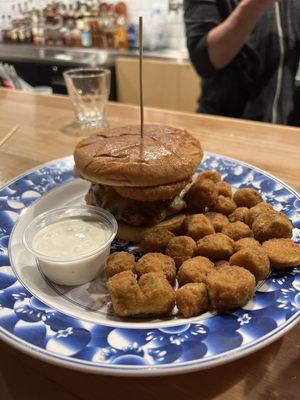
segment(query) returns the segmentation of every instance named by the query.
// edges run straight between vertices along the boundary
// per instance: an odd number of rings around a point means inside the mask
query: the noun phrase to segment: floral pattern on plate
[[[21,348],[50,361],[80,369],[87,369],[102,373],[124,375],[158,375],[183,372],[219,364],[244,355],[268,343],[278,337],[295,324],[300,314],[300,282],[299,267],[290,269],[282,274],[273,274],[262,284],[258,286],[255,296],[245,307],[221,315],[215,314],[206,314],[179,324],[174,321],[174,325],[145,328],[131,327],[118,326],[117,321],[114,326],[92,323],[82,319],[72,317],[50,307],[36,298],[21,284],[11,268],[8,251],[10,234],[21,213],[31,204],[41,196],[57,186],[74,179],[72,157],[54,161],[24,174],[0,189],[0,336]],[[251,187],[261,192],[265,200],[271,203],[275,208],[287,214],[294,224],[294,240],[300,243],[300,197],[291,189],[275,178],[255,168],[235,160],[207,153],[198,170],[216,169],[221,173],[224,180],[236,188]],[[139,255],[137,246],[116,240],[112,246],[112,251],[129,250]]]

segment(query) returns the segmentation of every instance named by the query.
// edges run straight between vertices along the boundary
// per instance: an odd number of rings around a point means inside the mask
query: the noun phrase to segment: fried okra
[[[205,215],[201,214],[196,214],[188,216],[187,216],[184,221],[182,228],[183,231],[186,235],[191,237],[196,241],[207,235],[211,234],[216,232],[215,231],[213,225],[211,222]]]
[[[259,242],[263,242],[275,238],[291,238],[292,234],[293,226],[286,215],[280,212],[272,211],[273,212],[264,213],[258,216],[254,221],[252,225],[252,229],[255,240],[256,238]]]
[[[167,314],[171,312],[175,304],[175,295],[171,286],[163,274],[153,272],[142,275],[138,283],[135,276],[131,271],[125,271],[113,276],[113,277],[108,280],[107,284],[114,310],[116,314],[123,317],[134,316],[142,314],[161,315]]]
[[[188,283],[177,290],[176,295],[176,301],[177,307],[180,313],[186,318],[192,317],[203,313],[209,310],[209,306],[208,297],[206,285],[202,283]]]
[[[237,265],[246,269],[250,271],[255,277],[257,281],[265,279],[268,277],[270,269],[270,264],[269,259],[264,249],[260,246],[253,246],[248,248],[243,248],[231,256],[229,261],[231,265]]]
[[[234,241],[230,238],[222,233],[218,233],[206,236],[197,242],[197,254],[206,257],[212,261],[217,261],[230,258],[229,257],[233,254],[234,250]]]
[[[299,244],[294,243],[291,239],[284,238],[282,239],[272,239],[263,243],[263,248],[266,252],[269,258],[270,262],[272,268],[277,269],[281,269],[300,265],[300,248]]]
[[[232,190],[231,185],[226,182],[222,181],[221,182],[217,182],[215,185],[216,189],[217,189],[218,195],[223,195],[223,196],[231,198],[232,196]]]
[[[223,214],[227,216],[231,214],[237,207],[235,203],[231,198],[223,196],[224,195],[219,195],[213,207],[213,210],[216,212]]]
[[[139,259],[136,265],[135,272],[140,276],[146,273],[153,272],[161,273],[165,275],[166,279],[173,285],[176,275],[176,268],[174,260],[170,257],[161,253],[147,253]]]
[[[246,207],[237,207],[228,217],[229,221],[231,222],[235,222],[239,221],[244,223],[248,225],[248,222],[250,210]]]
[[[274,210],[271,204],[263,202],[259,203],[255,206],[251,208],[250,208],[248,217],[247,218],[246,222],[249,226],[251,228],[254,221],[258,216],[262,214],[267,213],[274,211]]]
[[[116,314],[122,317],[132,316],[140,314],[142,310],[144,302],[144,297],[142,292],[138,284],[134,274],[130,271],[124,271],[115,275],[108,280],[107,283],[108,290],[111,297],[113,308]]]
[[[220,268],[213,269],[207,276],[207,284],[209,300],[212,307],[218,311],[230,310],[237,307],[242,307],[251,299],[254,294],[255,284],[255,278],[250,272],[243,268],[238,266],[229,266],[225,265]]]
[[[258,192],[253,189],[249,188],[243,188],[245,189],[240,189],[235,192],[233,198],[238,207],[245,207],[249,208],[253,207],[259,203],[264,201],[262,197]]]
[[[224,215],[220,213],[214,212],[208,212],[206,213],[205,214],[206,218],[208,218],[211,222],[214,228],[216,233],[221,232],[224,226],[228,224],[229,222],[228,218]]]
[[[248,248],[254,246],[256,246],[260,247],[260,244],[257,240],[252,237],[245,237],[247,238],[243,238],[235,242],[234,248],[235,246],[235,251],[238,251],[244,248]]]
[[[252,233],[249,227],[249,226],[242,222],[238,221],[234,222],[227,225],[222,229],[222,233],[228,236],[233,240],[236,241],[242,238],[248,237],[252,235]]]
[[[201,180],[197,180],[191,187],[187,193],[185,197],[186,204],[189,211],[195,213],[200,213],[204,212],[207,207],[213,207],[217,199],[218,194],[216,189],[215,184],[212,180],[206,179]]]
[[[193,257],[195,253],[197,247],[195,241],[191,238],[187,236],[178,236],[171,239],[170,240],[166,249],[166,254],[171,257],[172,257],[175,262],[176,267],[179,268],[184,261],[188,259]]]
[[[216,268],[220,268],[226,265],[230,265],[229,262],[230,261],[225,260],[221,260],[214,263],[215,267]]]
[[[139,281],[139,286],[143,294],[144,298],[142,313],[146,314],[157,315],[162,315],[169,314],[173,309],[175,305],[175,294],[173,288],[163,274],[152,272],[142,275]]]
[[[214,182],[215,183],[220,182],[222,179],[220,173],[216,171],[208,170],[199,174],[197,178],[197,181],[201,181],[207,179],[208,179]]]
[[[207,273],[215,266],[207,257],[198,256],[184,261],[179,269],[177,277],[178,278],[178,282],[180,286],[184,285],[187,283],[204,282],[205,284]]]
[[[141,248],[143,253],[154,252],[160,252],[164,253],[170,239],[176,236],[173,233],[166,229],[157,227],[155,228],[151,228],[146,231],[143,238],[141,242]]]
[[[126,271],[134,271],[135,265],[135,259],[134,255],[126,252],[116,252],[112,254],[111,254],[106,263],[105,270],[105,274],[107,279],[121,272]]]

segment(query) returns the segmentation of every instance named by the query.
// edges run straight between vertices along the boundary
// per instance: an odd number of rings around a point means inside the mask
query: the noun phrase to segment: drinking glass
[[[68,92],[72,102],[77,121],[82,124],[96,126],[104,126],[106,123],[105,112],[105,108],[110,92],[110,84],[111,74],[108,69],[96,68],[79,68],[65,71],[63,75],[65,80]]]

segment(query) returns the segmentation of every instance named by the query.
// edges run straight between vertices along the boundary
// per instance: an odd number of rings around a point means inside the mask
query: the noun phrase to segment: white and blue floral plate
[[[267,280],[259,283],[254,298],[244,307],[222,315],[209,313],[190,319],[185,319],[175,315],[165,319],[140,320],[134,319],[129,320],[116,317],[112,311],[103,276],[90,284],[71,288],[55,285],[46,279],[22,243],[23,231],[33,217],[49,209],[64,205],[81,203],[89,184],[73,176],[73,157],[67,157],[41,166],[17,178],[0,189],[0,338],[24,352],[43,360],[74,369],[104,374],[130,376],[145,375],[161,375],[181,373],[202,369],[222,364],[249,354],[278,339],[297,323],[300,313],[300,280],[299,267],[287,270],[282,274],[271,274]],[[284,183],[262,171],[238,161],[213,154],[206,154],[199,170],[213,169],[220,172],[224,180],[236,188],[251,187],[260,191],[266,201],[272,203],[275,208],[287,214],[294,224],[294,240],[300,243],[300,196]],[[139,256],[139,249],[131,244],[115,240],[111,251],[128,250]]]

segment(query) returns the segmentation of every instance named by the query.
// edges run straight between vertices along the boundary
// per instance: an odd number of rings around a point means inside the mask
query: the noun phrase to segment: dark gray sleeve
[[[184,16],[187,40],[187,45],[191,61],[199,75],[203,77],[212,77],[216,72],[210,60],[207,45],[207,35],[210,30],[220,24],[220,17],[216,3],[216,0],[184,0]]]

